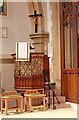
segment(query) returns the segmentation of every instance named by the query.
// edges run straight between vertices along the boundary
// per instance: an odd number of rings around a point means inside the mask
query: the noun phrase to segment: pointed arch
[[[43,12],[42,3],[40,2],[35,1],[37,2],[30,1],[32,2],[27,2],[28,10],[29,10],[29,14],[34,14],[34,9],[36,9],[37,13],[42,13],[43,15]],[[39,21],[38,26],[39,27],[38,32],[42,33],[40,32],[44,32],[44,15],[43,17],[39,17],[38,23]],[[33,33],[34,31],[34,23],[33,19],[30,19],[31,24],[32,28]]]

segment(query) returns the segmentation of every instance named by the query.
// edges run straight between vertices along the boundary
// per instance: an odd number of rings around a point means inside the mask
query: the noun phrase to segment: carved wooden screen
[[[77,19],[77,44],[78,50],[77,48],[78,56],[78,69],[79,67],[79,2],[77,2],[76,7]]]
[[[60,21],[61,19],[60,25],[61,27],[60,32],[61,40],[60,38],[61,44],[60,42],[61,48],[61,91],[62,95],[64,95],[65,96],[67,101],[76,102],[78,102],[79,104],[78,98],[79,100],[79,2],[63,2],[61,3],[60,4]]]
[[[74,66],[73,62],[74,63],[73,59],[74,61],[73,56],[73,43],[74,45],[73,38],[73,30],[72,32],[73,27],[72,29],[73,25],[72,27],[73,22],[72,15],[73,17],[72,3],[73,2],[63,2],[62,5],[62,11],[63,15],[62,13],[63,17],[62,15],[63,27],[63,37],[64,41],[63,45],[64,55],[64,68],[73,68]]]

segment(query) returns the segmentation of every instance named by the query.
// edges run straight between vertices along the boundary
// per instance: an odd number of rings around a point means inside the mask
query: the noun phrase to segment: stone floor
[[[10,114],[9,115],[1,114],[0,112],[0,118],[77,118],[78,117],[78,113],[79,109],[78,110],[79,106],[76,105],[78,104],[71,104],[71,108],[64,108],[53,110],[54,109],[49,109],[45,111],[34,110],[34,111],[30,113],[31,112],[27,111],[22,113],[15,114],[17,113],[15,111],[11,111],[7,112]]]

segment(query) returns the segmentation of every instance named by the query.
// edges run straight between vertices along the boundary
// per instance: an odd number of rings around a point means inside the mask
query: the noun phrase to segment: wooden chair
[[[24,95],[24,107],[26,111],[27,109],[27,103],[28,105],[28,106],[30,113],[33,109],[38,108],[44,108],[45,111],[45,96],[47,95],[43,94],[41,94],[37,91],[39,90],[34,89],[36,90],[33,89],[31,90],[27,90]],[[40,99],[41,98],[43,102],[43,103],[39,105],[40,104],[36,105],[31,104],[33,103],[32,99]],[[27,102],[27,100],[28,100],[28,101]]]
[[[1,112],[2,114],[4,110],[6,115],[7,113],[7,111],[10,110],[16,110],[18,112],[19,109],[21,113],[22,111],[22,107],[23,97],[17,94],[17,92],[11,91],[6,91],[2,93],[1,100]],[[10,101],[14,100],[13,101],[15,100],[16,102],[16,106],[10,107],[9,108],[8,102]],[[20,101],[20,105],[18,104]]]

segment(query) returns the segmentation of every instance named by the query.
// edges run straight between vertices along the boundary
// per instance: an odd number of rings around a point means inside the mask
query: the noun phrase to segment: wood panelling
[[[68,87],[68,75],[65,73],[63,73],[62,76],[62,82],[61,80],[62,84],[61,82],[62,86],[62,95],[66,96],[67,98],[68,94],[68,91],[67,93]]]
[[[76,89],[76,93],[78,103],[79,101],[79,71],[77,71],[76,74],[77,79],[76,82],[76,87],[77,85]]]
[[[44,55],[43,60],[43,66],[44,70],[43,68],[44,72],[44,73],[48,80],[50,80],[49,71],[49,59],[47,55]]]
[[[15,86],[14,86],[17,91],[18,88],[18,91],[22,91],[20,92],[25,91],[27,90],[25,89],[43,89],[44,87],[44,75],[32,75],[28,76],[16,76],[15,79]]]
[[[70,69],[72,70],[68,69],[70,70],[63,70],[62,73],[62,82],[61,80],[62,88],[62,95],[64,95],[65,96],[67,101],[76,102],[78,102],[79,96],[79,71],[75,69]]]

